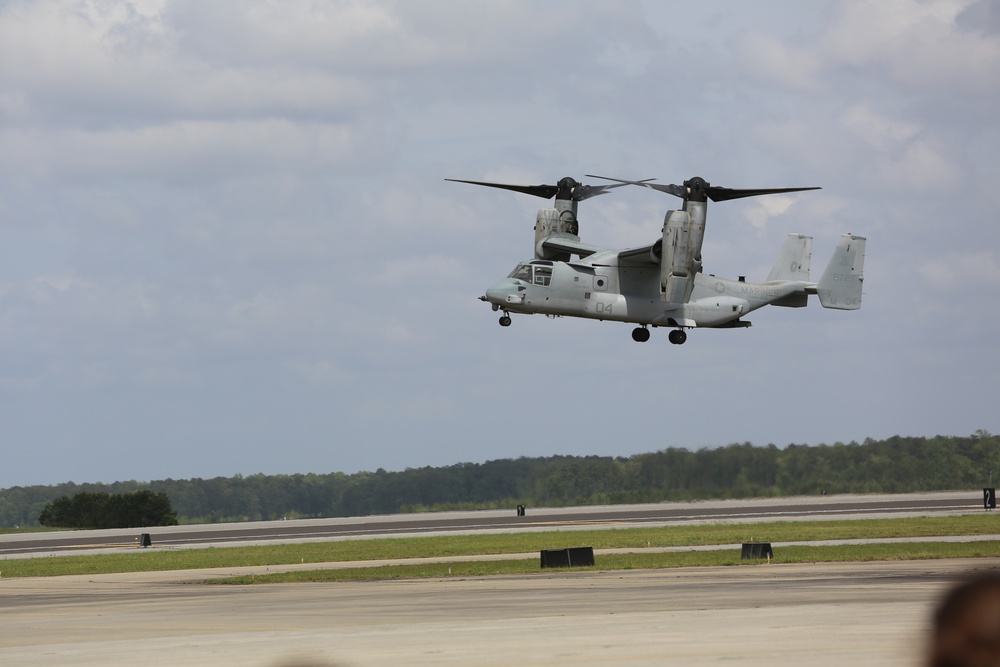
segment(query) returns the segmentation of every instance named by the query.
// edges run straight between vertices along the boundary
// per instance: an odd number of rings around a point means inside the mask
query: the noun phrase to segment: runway
[[[0,664],[21,666],[190,665],[273,667],[292,665],[382,666],[387,665],[537,666],[622,665],[641,667],[666,664],[706,665],[729,661],[750,667],[801,664],[836,666],[919,665],[930,611],[936,599],[957,577],[973,568],[1000,567],[1000,558],[991,559],[853,564],[754,565],[742,567],[587,573],[549,572],[531,576],[281,585],[217,586],[189,583],[205,573],[159,573],[0,580]]]
[[[448,512],[359,517],[194,525],[154,528],[11,534],[0,535],[0,559],[42,554],[135,547],[141,533],[149,533],[155,545],[162,548],[184,548],[225,545],[338,540],[393,536],[407,537],[419,535],[612,528],[717,522],[726,523],[963,514],[983,511],[981,490],[968,491],[915,494],[846,495],[744,500],[729,500],[560,508],[528,508],[525,516],[518,516],[514,509],[461,512]]]

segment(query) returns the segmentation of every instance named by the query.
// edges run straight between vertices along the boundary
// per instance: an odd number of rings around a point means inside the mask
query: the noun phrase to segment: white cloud
[[[783,42],[777,38],[759,33],[749,33],[738,37],[734,46],[736,53],[740,56],[742,69],[752,75],[755,79],[771,81],[783,87],[805,91],[812,91],[818,88],[821,80],[821,59],[812,46],[798,47]]]
[[[864,141],[872,150],[871,158],[859,167],[860,171],[889,191],[918,195],[930,191],[938,193],[953,192],[961,181],[960,170],[944,152],[948,147],[933,145],[938,142],[913,121],[891,119],[873,112],[864,105],[854,105],[846,110],[842,121],[846,128]]]
[[[994,37],[957,29],[956,20],[961,11],[972,3],[967,0],[940,0],[936,2],[919,2],[915,0],[891,0],[875,3],[856,0],[842,3],[840,14],[826,37],[826,48],[844,64],[859,68],[871,68],[908,92],[922,94],[931,89],[977,95],[985,93],[995,95],[1000,88],[994,73],[1000,63],[1000,44]]]
[[[434,255],[416,257],[385,263],[379,273],[372,276],[377,282],[396,288],[416,289],[422,292],[435,289],[434,285],[441,283],[445,284],[465,279],[467,275],[463,261],[456,258]]]
[[[843,115],[843,121],[845,125],[877,150],[884,151],[896,151],[900,145],[904,145],[918,135],[921,129],[917,124],[911,121],[890,119],[873,112],[865,103],[858,103],[847,108]]]
[[[977,293],[981,286],[1000,284],[1000,259],[992,248],[961,253],[949,253],[943,256],[932,258],[925,262],[917,261],[916,269],[922,280],[924,288],[936,293],[947,295],[947,299],[955,299],[964,295]]]
[[[795,198],[778,195],[773,195],[755,199],[753,204],[746,205],[743,210],[744,215],[748,218],[752,226],[760,232],[766,231],[768,223],[771,219],[783,215],[791,209],[795,202]]]
[[[96,132],[74,129],[62,132],[10,131],[0,134],[3,170],[12,173],[33,172],[35,176],[88,181],[93,179],[188,180],[193,175],[210,180],[231,179],[234,175],[274,170],[293,163],[304,163],[314,170],[345,169],[355,160],[364,162],[368,149],[378,149],[364,144],[364,134],[355,127],[301,124],[285,120],[231,121],[225,122],[187,121],[136,128],[125,128]]]

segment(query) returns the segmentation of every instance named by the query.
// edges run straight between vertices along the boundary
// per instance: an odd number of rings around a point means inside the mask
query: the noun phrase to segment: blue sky
[[[1000,10],[987,0],[854,2],[211,2],[18,2],[0,2],[0,413],[4,453],[0,485],[390,469],[557,454],[626,456],[671,446],[697,448],[740,442],[817,444],[905,435],[966,434],[1000,430],[992,387],[1000,375],[996,286],[1000,281],[1000,165]],[[532,252],[536,198],[444,181],[449,178],[542,184],[590,173],[676,183],[695,175],[727,187],[822,186],[820,191],[711,204],[704,250],[706,272],[763,280],[787,233],[812,234],[814,274],[845,231],[869,238],[862,311],[769,308],[754,314],[750,330],[692,331],[684,347],[669,345],[664,330],[643,345],[632,342],[628,325],[518,315],[507,329],[477,296]],[[581,237],[614,248],[651,242],[676,199],[646,189],[623,188],[581,204]]]

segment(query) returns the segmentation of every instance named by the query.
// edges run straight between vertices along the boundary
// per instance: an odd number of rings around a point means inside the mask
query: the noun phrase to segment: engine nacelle
[[[650,250],[650,259],[653,263],[658,264],[662,261],[662,243],[663,245],[662,239],[654,243]]]
[[[674,303],[684,303],[687,299],[691,273],[692,257],[689,235],[690,218],[687,212],[674,210],[667,213],[663,228],[660,264],[660,288],[662,300]]]
[[[561,208],[554,208],[540,209],[537,214],[535,228],[535,258],[556,261],[569,261],[572,257],[566,253],[554,252],[543,247],[543,241],[548,238],[553,237],[567,238],[576,241],[580,240],[578,233],[579,229],[575,211],[571,206]]]
[[[660,246],[661,300],[673,303],[685,303],[691,295],[694,275],[702,271],[701,255],[707,208],[705,202],[688,201],[684,210],[668,212],[664,222],[662,240]]]

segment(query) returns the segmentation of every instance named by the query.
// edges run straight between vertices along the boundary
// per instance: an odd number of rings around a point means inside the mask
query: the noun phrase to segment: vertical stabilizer
[[[863,280],[863,269],[866,245],[866,238],[845,233],[841,238],[827,267],[817,287],[817,292],[823,307],[846,310],[852,310],[861,308]]]
[[[790,234],[787,239],[767,278],[767,282],[776,281],[790,281],[809,282],[812,245],[812,237],[798,234]]]

